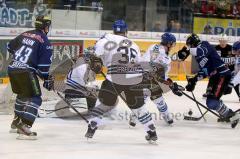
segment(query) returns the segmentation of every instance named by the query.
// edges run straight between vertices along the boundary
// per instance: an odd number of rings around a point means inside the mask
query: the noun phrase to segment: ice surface
[[[195,103],[184,97],[174,96],[171,92],[164,95],[170,111],[174,113],[176,117],[174,126],[170,127],[166,125],[163,121],[157,118],[156,123],[159,140],[157,145],[151,145],[146,142],[144,138],[145,134],[142,126],[138,123],[136,128],[129,128],[127,119],[129,115],[123,116],[130,113],[122,101],[118,104],[118,108],[115,112],[115,116],[118,120],[105,120],[108,124],[97,131],[93,139],[87,140],[84,136],[88,125],[82,120],[78,119],[70,120],[55,118],[38,118],[32,130],[38,131],[38,140],[34,141],[30,141],[16,140],[16,134],[8,134],[9,126],[12,119],[12,115],[0,115],[0,159],[148,159],[183,159],[237,159],[240,155],[240,125],[235,129],[231,129],[229,124],[216,123],[216,117],[208,113],[206,117],[207,123],[202,120],[197,122],[191,121],[182,121],[182,114],[187,112],[191,108],[193,111],[193,116],[200,116]],[[234,91],[231,95],[224,96],[223,101],[234,110],[239,109],[240,105],[237,97]],[[199,82],[194,93],[198,100],[205,104],[205,100],[201,98],[206,86],[206,82]],[[157,113],[157,109],[149,99],[147,105],[151,112]]]

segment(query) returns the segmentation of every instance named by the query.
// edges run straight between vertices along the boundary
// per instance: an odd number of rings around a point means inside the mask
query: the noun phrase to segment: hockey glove
[[[183,61],[189,56],[190,52],[189,49],[188,51],[186,46],[185,46],[180,50],[179,50],[177,54],[179,59]]]
[[[101,73],[103,64],[101,58],[97,57],[93,55],[91,55],[90,58],[90,69],[97,74]]]
[[[195,77],[187,79],[188,83],[185,88],[186,88],[187,91],[192,92],[195,88],[195,87],[197,80],[197,76],[195,76]]]
[[[170,89],[171,89],[174,94],[178,96],[182,96],[182,92],[180,92],[184,90],[180,88],[182,87],[178,86],[179,85],[175,82],[174,82],[169,78],[168,77],[167,82],[170,84],[168,84]]]
[[[49,91],[53,90],[54,86],[54,80],[53,76],[49,76],[48,79],[45,79],[43,85],[44,89],[45,88]]]

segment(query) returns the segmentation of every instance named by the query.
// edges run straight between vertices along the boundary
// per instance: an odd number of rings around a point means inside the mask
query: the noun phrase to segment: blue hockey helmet
[[[161,37],[161,43],[162,45],[166,45],[171,44],[172,46],[175,42],[176,44],[176,38],[173,34],[166,32],[168,33],[164,33]]]
[[[240,41],[237,41],[233,43],[232,50],[234,52],[240,52]]]
[[[113,24],[112,28],[113,28],[114,33],[126,33],[128,28],[128,27],[125,21],[123,20],[116,20]]]

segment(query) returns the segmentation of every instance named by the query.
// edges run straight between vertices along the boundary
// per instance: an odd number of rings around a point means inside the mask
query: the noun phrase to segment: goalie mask
[[[91,70],[97,74],[101,73],[103,64],[101,58],[97,57],[94,55],[90,55],[89,63],[90,67]]]

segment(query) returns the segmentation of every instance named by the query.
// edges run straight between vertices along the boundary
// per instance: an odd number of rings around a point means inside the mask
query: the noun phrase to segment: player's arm
[[[37,69],[39,77],[45,80],[48,79],[49,75],[49,69],[52,62],[52,48],[50,44],[51,43],[46,42],[44,43],[40,46],[39,53],[38,52],[39,57]]]
[[[21,42],[20,38],[19,40],[20,36],[17,36],[17,37],[7,43],[7,49],[9,53],[13,54],[18,50],[21,43]]]

